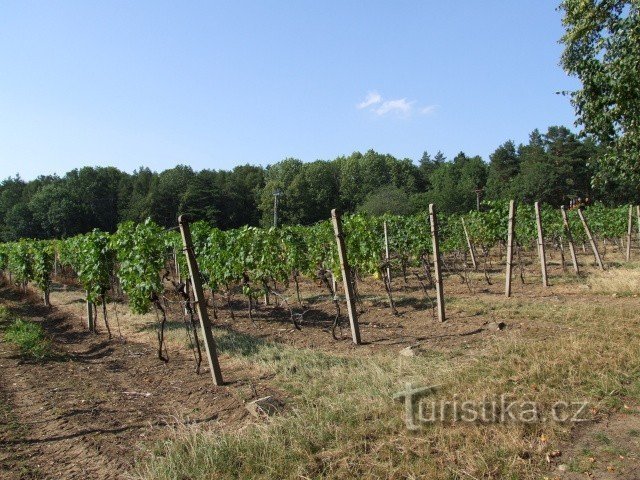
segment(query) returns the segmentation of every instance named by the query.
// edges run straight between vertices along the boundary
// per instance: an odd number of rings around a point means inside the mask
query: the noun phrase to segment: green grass
[[[9,308],[4,305],[0,305],[0,324],[3,324],[10,319],[10,312]]]
[[[558,448],[569,438],[570,426],[556,423],[433,424],[414,434],[406,430],[402,417],[403,406],[391,398],[406,383],[442,386],[434,396],[440,399],[462,398],[476,401],[506,393],[516,398],[535,401],[546,412],[557,401],[587,400],[593,410],[611,412],[621,407],[623,398],[640,398],[640,327],[635,304],[589,304],[583,301],[551,302],[547,299],[501,299],[497,297],[489,303],[474,298],[456,299],[456,307],[464,308],[467,303],[501,318],[530,323],[525,336],[505,335],[485,341],[478,349],[466,353],[403,357],[394,352],[347,356],[285,346],[226,331],[215,332],[219,352],[253,369],[273,375],[269,382],[286,396],[285,414],[233,431],[207,430],[194,426],[179,428],[138,465],[138,478],[171,479],[250,478],[426,478],[439,479],[482,478],[516,479],[540,478],[546,467],[544,453]]]
[[[26,357],[38,360],[43,360],[47,358],[52,354],[50,341],[46,337],[44,330],[41,325],[21,319],[16,319],[7,327],[4,333],[4,340],[18,346],[22,355]]]
[[[597,432],[599,433],[594,434],[594,438],[599,442],[604,445],[609,445],[612,443],[610,438],[605,434],[601,432]]]

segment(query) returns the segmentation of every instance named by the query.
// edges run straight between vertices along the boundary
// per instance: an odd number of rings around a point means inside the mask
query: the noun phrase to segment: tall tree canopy
[[[637,0],[565,0],[559,5],[564,14],[563,21],[566,31],[561,40],[565,47],[561,61],[565,71],[581,80],[582,88],[571,93],[571,100],[576,110],[578,121],[584,128],[585,133],[597,139],[605,148],[598,157],[598,161],[595,182],[625,184],[640,192],[640,5]]]
[[[73,170],[62,176],[42,176],[27,182],[16,176],[0,182],[0,241],[27,237],[36,238],[63,237],[98,229],[114,232],[119,222],[128,220],[142,221],[150,217],[166,228],[175,227],[178,215],[185,213],[223,229],[252,225],[271,226],[273,221],[274,192],[279,190],[279,224],[309,224],[328,218],[333,207],[346,212],[361,211],[376,214],[387,212],[405,214],[426,210],[429,203],[436,203],[441,212],[465,212],[476,208],[476,190],[484,190],[486,198],[503,199],[512,198],[527,202],[538,200],[557,206],[576,196],[589,196],[613,204],[634,200],[633,191],[628,188],[591,188],[592,169],[588,162],[600,150],[592,140],[580,138],[565,127],[552,126],[544,133],[534,129],[527,145],[517,145],[512,141],[505,142],[492,153],[488,165],[482,158],[461,152],[450,161],[439,151],[432,157],[427,151],[416,162],[369,150],[327,160],[308,162],[290,158],[266,167],[241,164],[230,171],[208,169],[197,171],[183,164],[158,173],[143,167],[130,174],[111,167],[89,167]]]

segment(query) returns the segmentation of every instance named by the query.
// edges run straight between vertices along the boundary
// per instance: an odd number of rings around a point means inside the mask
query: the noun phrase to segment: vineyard
[[[169,292],[188,296],[188,270],[179,233],[162,229],[149,220],[141,224],[123,223],[114,234],[97,231],[67,239],[46,241],[26,240],[0,245],[0,269],[6,271],[12,282],[25,288],[30,282],[39,289],[48,305],[52,274],[62,272],[67,276],[75,277],[85,291],[88,304],[104,306],[123,291],[133,313],[145,314],[153,308],[163,312],[162,301]],[[233,318],[232,299],[239,295],[245,298],[249,316],[257,299],[273,297],[289,306],[293,324],[299,329],[295,308],[302,308],[299,287],[301,277],[318,280],[327,295],[337,299],[339,294],[336,288],[342,276],[333,227],[329,220],[310,226],[288,226],[264,229],[252,227],[223,231],[201,222],[192,225],[193,248],[204,284],[210,293],[214,307],[218,298],[223,298]],[[369,276],[379,279],[388,295],[389,307],[394,310],[391,271],[400,273],[404,283],[411,274],[424,286],[425,294],[433,284],[433,246],[429,217],[427,213],[414,216],[376,216],[352,215],[342,218],[346,250],[357,290],[357,280]],[[505,202],[485,202],[483,211],[473,211],[465,215],[438,215],[440,246],[444,274],[465,277],[471,268],[483,272],[487,283],[492,283],[487,272],[492,268],[490,253],[498,248],[500,257],[507,246],[509,203]],[[631,233],[632,208],[625,206],[612,209],[596,204],[583,210],[591,233],[606,248],[607,243],[620,247]],[[534,206],[518,205],[514,234],[516,265],[522,264],[522,256],[535,250],[539,240]],[[568,260],[568,236],[560,210],[544,205],[540,210],[543,242],[562,256],[562,267]],[[577,246],[590,242],[576,210],[567,214],[569,236]],[[93,308],[87,325],[93,330],[98,312]],[[295,296],[285,295],[292,283],[295,287]],[[336,323],[340,320],[341,312],[338,305]],[[103,321],[109,330],[106,312]]]
[[[201,374],[211,369],[216,388],[234,389],[239,375],[255,389],[249,397],[299,395],[317,374],[322,379],[335,368],[350,368],[352,360],[368,375],[374,374],[357,361],[375,353],[384,356],[401,344],[412,356],[432,331],[436,350],[457,352],[466,336],[504,327],[488,306],[492,302],[507,302],[503,308],[520,308],[520,303],[509,304],[505,297],[534,298],[549,295],[540,290],[583,283],[593,271],[619,267],[637,255],[635,245],[640,232],[640,210],[630,206],[611,208],[598,204],[567,211],[539,205],[511,205],[507,202],[484,202],[481,209],[464,215],[444,215],[434,211],[413,216],[344,215],[312,225],[221,230],[202,222],[183,222],[180,229],[163,229],[151,221],[121,223],[114,234],[98,231],[65,239],[45,241],[27,239],[0,245],[0,267],[6,284],[23,294],[37,291],[43,308],[54,311],[62,300],[85,318],[79,327],[97,339],[107,336],[112,345],[126,344],[128,334],[135,344],[152,324],[155,356],[145,363],[147,371],[188,358],[189,368]],[[305,378],[285,393],[252,385],[263,383],[262,369],[287,361],[286,370],[276,370],[276,377]],[[189,395],[211,381],[190,373]],[[228,358],[239,352],[248,371],[238,374],[238,366]],[[300,354],[277,344],[301,346],[310,353]],[[175,340],[179,328],[185,329],[187,342]],[[512,279],[523,288],[512,293]],[[199,271],[195,282],[189,273]],[[351,327],[351,343],[346,332]]]

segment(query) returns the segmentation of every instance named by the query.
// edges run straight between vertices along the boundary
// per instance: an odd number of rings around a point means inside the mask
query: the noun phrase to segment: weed
[[[4,339],[9,342],[16,344],[20,349],[22,355],[39,360],[45,359],[51,355],[51,342],[46,338],[44,330],[41,325],[20,319],[15,319],[7,328],[4,335]]]

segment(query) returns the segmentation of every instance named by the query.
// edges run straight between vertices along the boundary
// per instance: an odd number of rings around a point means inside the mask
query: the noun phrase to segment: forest
[[[247,165],[238,166],[230,171],[208,169],[197,171],[183,164],[158,173],[143,166],[130,174],[113,167],[85,167],[67,172],[64,176],[42,176],[27,182],[16,176],[0,182],[0,241],[11,241],[23,238],[63,238],[97,229],[114,233],[118,224],[126,220],[141,221],[150,218],[163,227],[175,226],[178,215],[184,213],[222,229],[250,226],[270,226],[273,221],[274,192],[280,192],[278,210],[280,224],[311,224],[327,218],[332,207],[347,212],[410,214],[425,211],[429,203],[436,203],[443,213],[463,213],[475,208],[478,194],[482,200],[516,199],[528,203],[539,201],[556,207],[578,197],[601,201],[610,206],[632,201],[637,191],[622,184],[591,185],[596,167],[590,161],[599,151],[594,140],[580,138],[565,127],[552,126],[544,133],[534,129],[527,144],[518,145],[509,140],[495,149],[487,163],[480,156],[470,156],[462,152],[449,160],[440,151],[433,155],[425,151],[418,161],[373,151],[357,152],[328,161],[320,160],[306,163],[292,157],[266,167]]]

